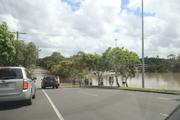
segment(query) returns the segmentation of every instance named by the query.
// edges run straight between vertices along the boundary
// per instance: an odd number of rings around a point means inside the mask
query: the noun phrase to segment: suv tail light
[[[23,88],[24,90],[29,88],[27,87],[29,86],[27,81],[23,81]]]

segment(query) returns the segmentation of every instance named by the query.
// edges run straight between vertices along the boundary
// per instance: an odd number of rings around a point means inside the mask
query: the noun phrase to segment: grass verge
[[[92,86],[87,88],[94,88],[109,89],[124,90],[132,91],[147,92],[155,93],[168,94],[180,95],[180,90],[175,90],[161,89],[148,88],[144,88],[132,87],[109,87],[105,86],[101,87],[97,86]]]

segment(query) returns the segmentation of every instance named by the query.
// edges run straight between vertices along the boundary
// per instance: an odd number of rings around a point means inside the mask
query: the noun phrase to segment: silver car
[[[30,105],[32,104],[32,99],[35,98],[36,88],[35,83],[35,79],[37,78],[31,78],[31,76],[29,72],[23,67],[0,67],[0,102],[11,101],[23,101]]]

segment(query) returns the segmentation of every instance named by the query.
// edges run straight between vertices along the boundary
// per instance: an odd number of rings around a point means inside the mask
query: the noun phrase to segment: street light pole
[[[142,1],[142,88],[146,87],[145,86],[144,73],[144,5],[143,0]]]

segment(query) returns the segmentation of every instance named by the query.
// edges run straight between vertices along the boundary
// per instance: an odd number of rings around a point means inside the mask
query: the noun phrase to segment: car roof
[[[43,78],[57,78],[54,76],[46,76]]]
[[[5,68],[14,69],[26,69],[24,67],[20,67],[12,66],[4,66],[6,67],[2,66],[4,67],[0,67],[0,69],[7,69]]]

